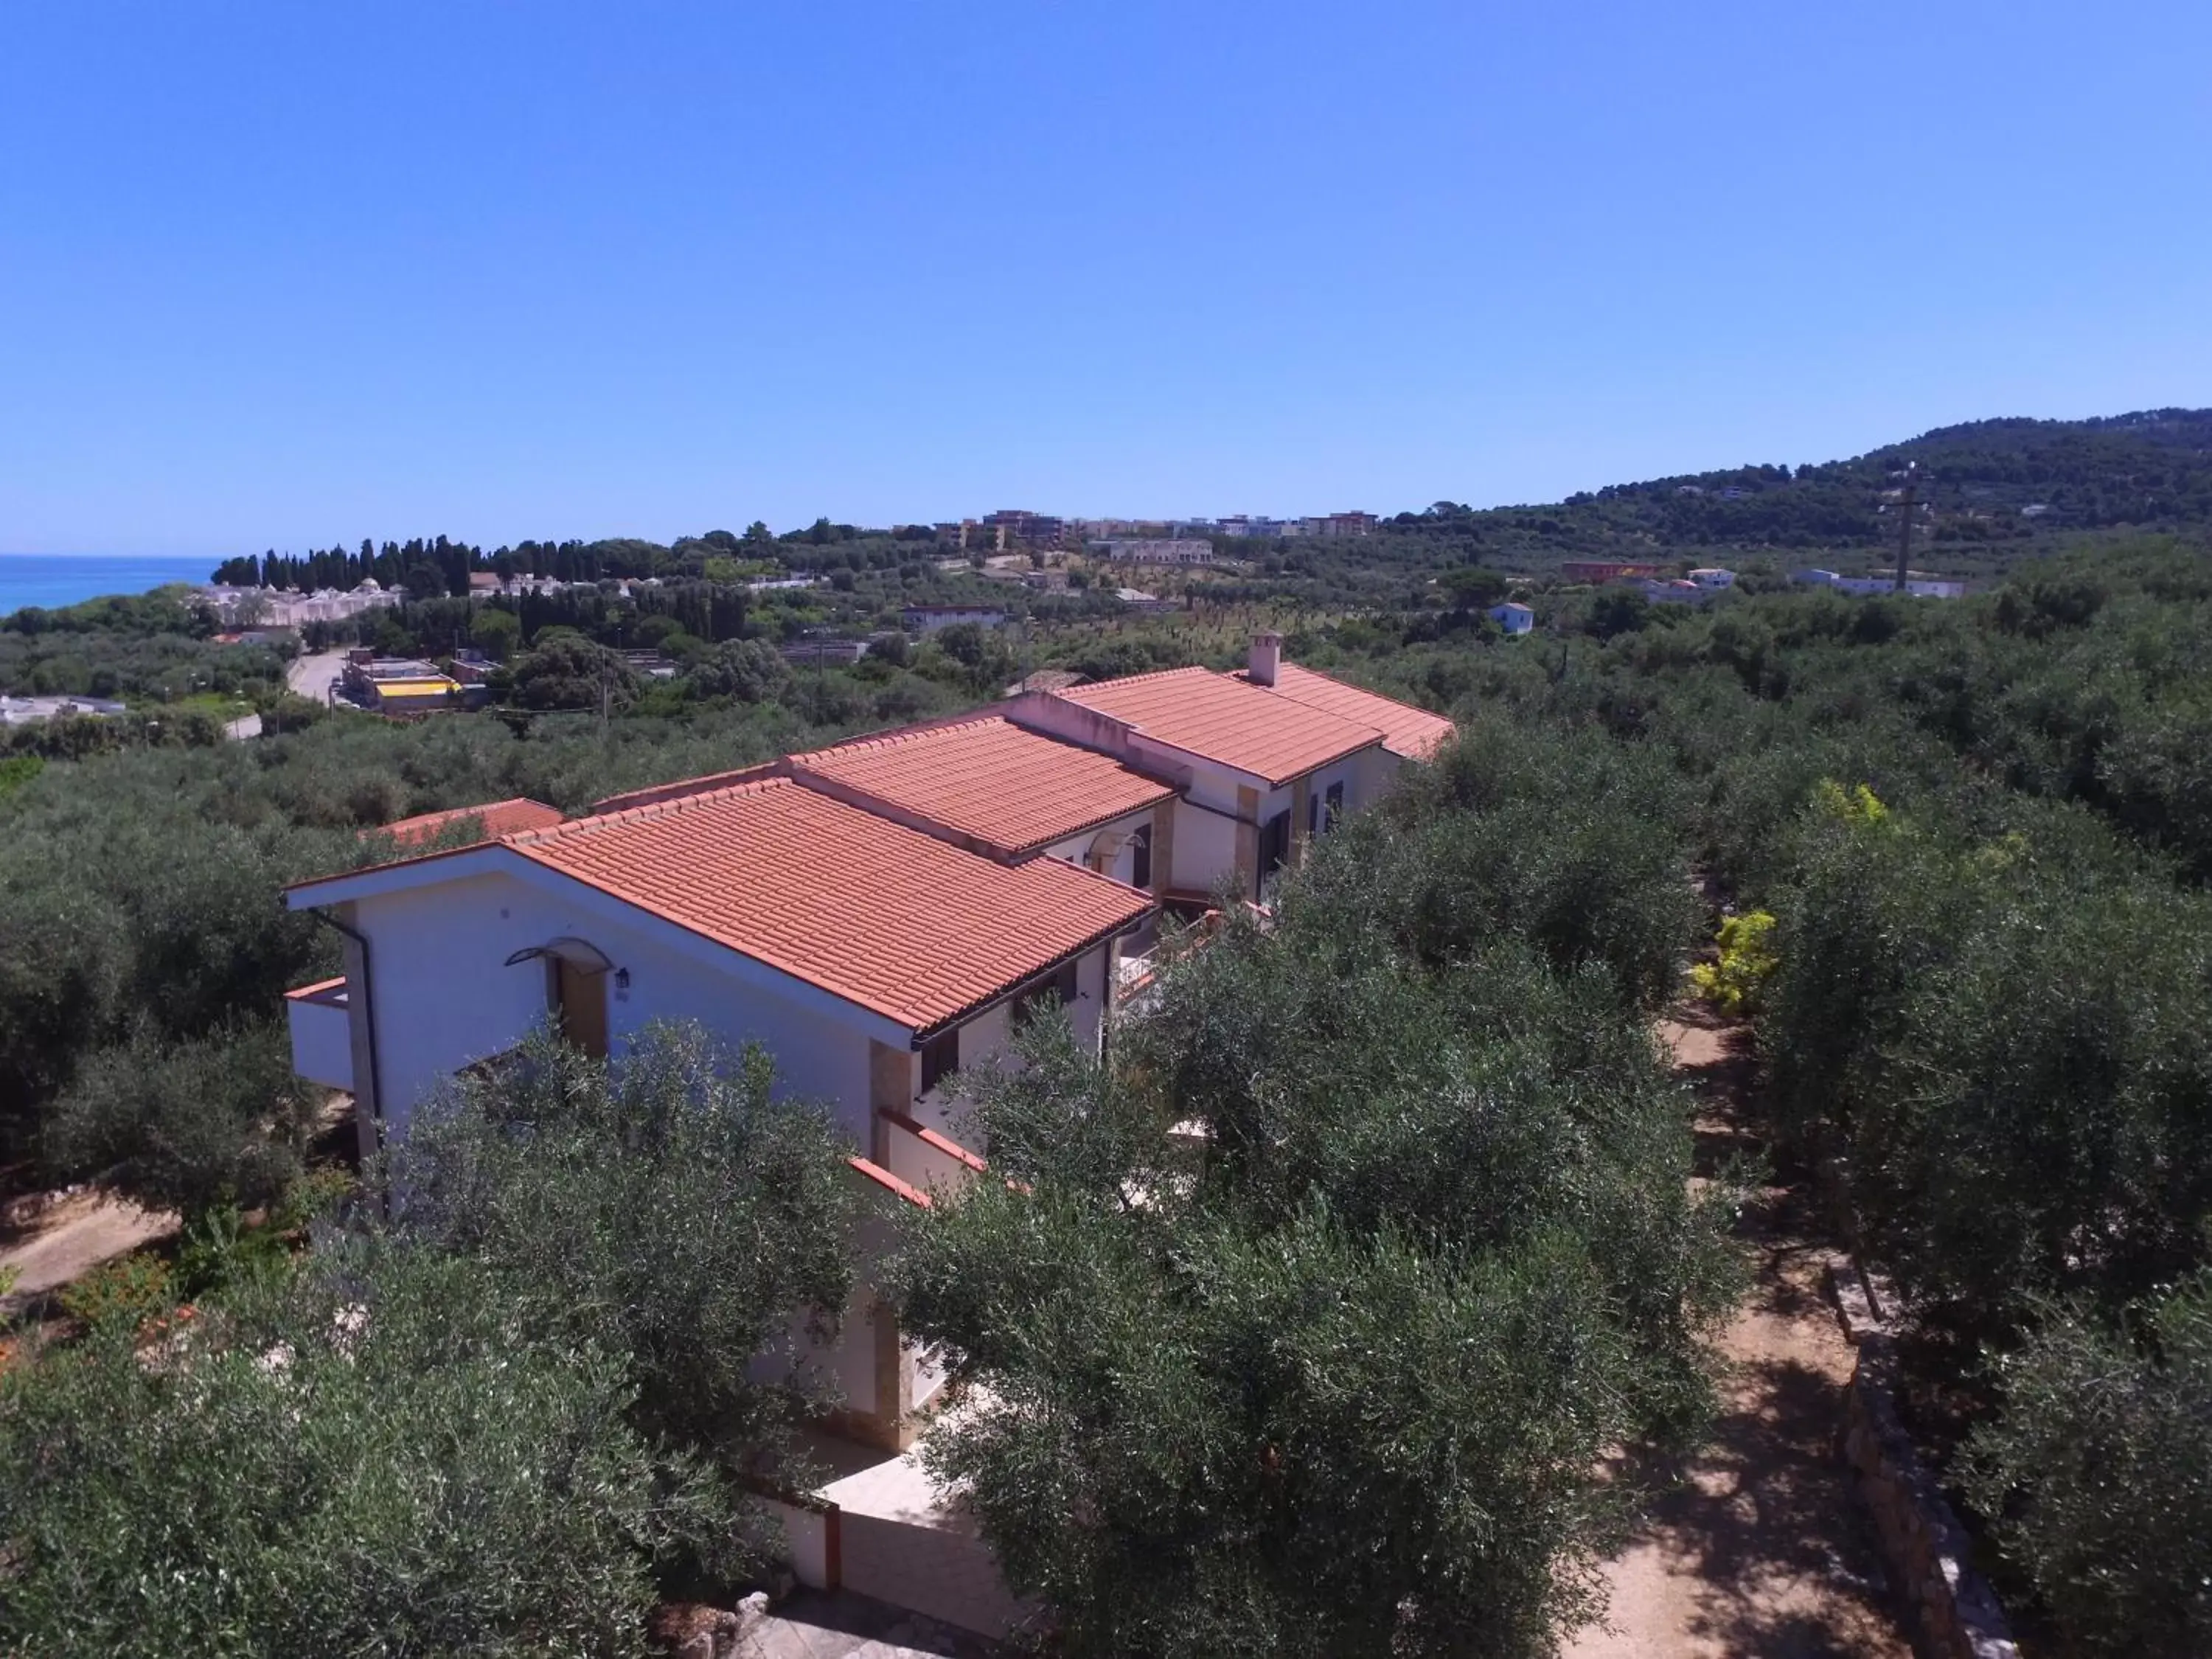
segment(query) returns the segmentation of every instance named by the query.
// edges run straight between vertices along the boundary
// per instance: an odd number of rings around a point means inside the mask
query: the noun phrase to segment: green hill
[[[2080,421],[1996,419],[1945,428],[1845,460],[1798,465],[1765,464],[1613,485],[1555,504],[1473,510],[1447,502],[1389,521],[1388,533],[1462,540],[1508,564],[1588,556],[1670,557],[1707,551],[1884,549],[1894,538],[1894,491],[1909,461],[1920,464],[1918,535],[1931,556],[2117,527],[2175,531],[2212,526],[2212,410],[2171,409]]]

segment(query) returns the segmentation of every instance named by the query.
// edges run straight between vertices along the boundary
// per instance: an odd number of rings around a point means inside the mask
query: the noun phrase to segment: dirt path
[[[1565,1650],[1569,1659],[1911,1659],[1911,1650],[1893,1621],[1868,1522],[1834,1453],[1842,1387],[1850,1373],[1851,1352],[1823,1297],[1822,1272],[1830,1257],[1791,1189],[1767,1188],[1749,1207],[1738,1231],[1755,1256],[1756,1280],[1720,1342],[1729,1365],[1715,1439],[1689,1467],[1683,1485],[1661,1499],[1638,1541],[1607,1567],[1612,1603],[1604,1626],[1586,1629]],[[1740,1124],[1735,1107],[1750,1072],[1741,1030],[1672,1023],[1662,1028],[1680,1068],[1708,1100],[1708,1115],[1698,1123],[1700,1173],[1709,1173],[1734,1152],[1758,1150]]]
[[[15,1267],[21,1275],[7,1305],[15,1306],[32,1295],[70,1282],[94,1266],[175,1231],[179,1219],[172,1213],[149,1211],[88,1188],[67,1193],[40,1206],[21,1205],[0,1212],[0,1267]]]

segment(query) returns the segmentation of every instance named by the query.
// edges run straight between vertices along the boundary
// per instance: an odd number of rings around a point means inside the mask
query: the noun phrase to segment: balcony
[[[351,1093],[354,1090],[353,1069],[347,981],[342,977],[291,990],[286,996],[295,1073],[309,1081]]]

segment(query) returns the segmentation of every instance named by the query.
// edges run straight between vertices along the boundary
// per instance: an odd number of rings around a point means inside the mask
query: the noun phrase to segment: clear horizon
[[[2199,157],[2212,149],[2211,10],[2163,0],[2110,7],[1882,3],[1844,13],[1705,3],[1688,9],[1406,5],[1356,17],[1336,8],[1128,5],[1095,17],[1002,5],[928,14],[915,9],[396,5],[360,16],[252,3],[197,15],[142,3],[0,15],[0,304],[19,325],[0,367],[0,546],[31,554],[206,557],[440,534],[479,544],[801,524],[947,520],[1010,506],[1079,516],[1277,514],[1546,501],[1604,484],[1752,462],[1826,462],[1964,421],[2212,404]]]

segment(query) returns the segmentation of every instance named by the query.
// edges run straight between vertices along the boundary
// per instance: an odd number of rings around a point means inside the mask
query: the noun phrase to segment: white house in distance
[[[1897,591],[1893,575],[1847,576],[1828,569],[1814,568],[1790,572],[1790,581],[1801,585],[1827,587],[1840,592],[1861,595],[1887,594]],[[1967,587],[1964,580],[1944,578],[1908,570],[1905,590],[1909,596],[1942,599],[1963,599]]]
[[[1534,612],[1529,605],[1516,601],[1507,601],[1490,608],[1486,613],[1508,635],[1520,635],[1532,632],[1534,623]]]
[[[1448,720],[1282,661],[1277,636],[1260,635],[1241,673],[1184,669],[1022,695],[968,716],[890,732],[757,767],[617,797],[566,823],[532,802],[477,808],[489,840],[296,884],[287,903],[325,913],[345,935],[344,977],[289,994],[295,1070],[353,1095],[364,1148],[403,1133],[417,1106],[457,1071],[507,1051],[548,1017],[577,1048],[618,1060],[648,1021],[694,1019],[732,1044],[757,1041],[774,1059],[780,1089],[829,1103],[849,1143],[853,1174],[880,1203],[919,1205],[981,1172],[988,1149],[960,1145],[954,1073],[1004,1054],[1025,1008],[1049,998],[1066,1006],[1080,1042],[1103,1045],[1123,984],[1139,977],[1161,907],[1203,908],[1219,889],[1261,898],[1268,876],[1451,736]],[[847,1400],[836,1426],[853,1470],[787,1519],[802,1578],[847,1584],[987,1631],[1005,1614],[1002,1591],[962,1601],[949,1586],[978,1583],[975,1544],[914,1515],[930,1503],[908,1449],[939,1379],[866,1287],[872,1241],[861,1241],[861,1288],[828,1364]]]
[[[932,605],[916,604],[902,609],[902,623],[908,629],[925,636],[942,629],[961,623],[972,623],[983,628],[996,629],[1006,624],[1006,612],[1001,608],[959,604]]]
[[[1201,538],[1106,538],[1089,543],[1086,550],[1102,560],[1172,565],[1211,565],[1216,561],[1212,543]]]

